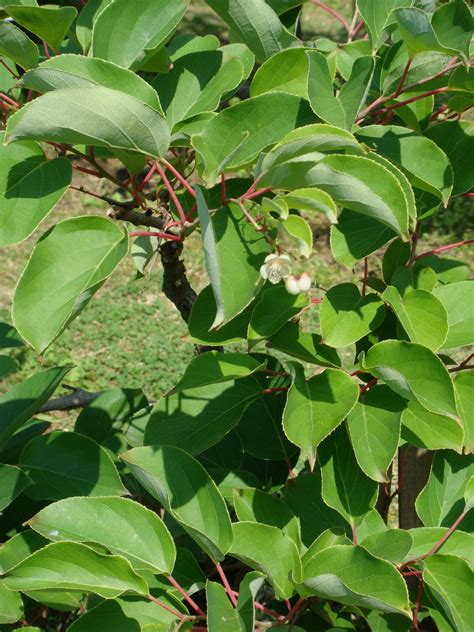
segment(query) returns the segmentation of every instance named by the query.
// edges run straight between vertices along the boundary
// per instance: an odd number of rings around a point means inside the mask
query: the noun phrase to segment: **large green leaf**
[[[403,578],[391,564],[373,556],[363,548],[344,545],[336,545],[319,552],[305,560],[301,582],[310,593],[322,598],[335,601],[352,606],[359,606],[391,613],[399,613],[411,618],[411,613],[408,601],[408,592]]]
[[[444,538],[448,531],[448,528],[434,527],[421,527],[408,530],[413,542],[411,549],[407,553],[402,563],[416,559],[424,556],[443,540],[445,541],[437,551],[441,554],[455,555],[466,560],[474,568],[474,535],[463,532],[458,529],[449,535],[449,538]]]
[[[326,504],[338,511],[347,521],[354,531],[357,522],[375,505],[378,489],[377,483],[366,476],[357,463],[345,426],[342,425],[319,446],[318,453],[322,477],[322,496]]]
[[[66,88],[47,93],[31,102],[9,118],[7,129],[7,142],[18,140],[40,140],[71,144],[84,143],[116,149],[127,150],[155,157],[164,155],[169,145],[169,132],[165,119],[155,110],[135,97],[118,90],[97,85]]]
[[[172,572],[176,555],[174,542],[165,525],[157,515],[142,505],[128,499],[113,497],[91,497],[85,498],[78,497],[65,499],[47,506],[27,522],[37,532],[50,540],[57,541],[65,540],[86,543],[91,542],[102,545],[114,554],[127,558],[136,570],[150,570],[156,574]]]
[[[16,534],[5,542],[0,549],[0,573],[2,574],[6,572],[28,557],[37,550],[48,544],[49,541],[30,529],[26,529]]]
[[[278,598],[283,599],[290,598],[294,591],[290,578],[292,573],[299,575],[301,571],[301,563],[297,548],[293,540],[276,527],[254,522],[240,522],[232,525],[233,541],[229,554],[239,559],[249,566],[265,574],[274,588]]]
[[[224,325],[238,315],[252,301],[257,290],[257,284],[260,278],[260,268],[269,250],[269,245],[262,234],[255,231],[254,227],[247,222],[241,209],[233,203],[221,208],[211,216],[200,190],[198,188],[198,210],[207,271],[211,282],[217,308],[212,328]]]
[[[448,323],[448,334],[446,339],[443,344],[444,349],[455,348],[474,344],[474,284],[470,281],[461,281],[436,287],[433,291],[434,295],[443,305],[447,313]]]
[[[314,186],[326,191],[340,205],[376,220],[389,227],[404,238],[408,238],[408,205],[405,195],[397,178],[385,167],[365,157],[349,155],[331,155],[315,163],[314,158],[296,161],[271,172],[267,176],[263,176],[260,182],[262,186],[291,189]]]
[[[157,51],[166,41],[178,25],[189,4],[188,0],[143,0],[139,3],[131,2],[127,0],[114,0],[99,13],[95,21],[92,34],[91,52],[93,57],[106,59],[126,68],[138,68],[148,51]]]
[[[358,464],[367,476],[380,483],[388,483],[387,471],[397,451],[400,436],[401,414],[405,407],[405,401],[384,385],[377,385],[369,390],[361,402],[358,402],[348,416],[347,421],[350,438]]]
[[[148,594],[148,588],[144,579],[134,572],[129,562],[122,557],[102,555],[85,545],[71,542],[59,542],[50,544],[29,556],[8,572],[3,580],[6,586],[14,590],[27,591],[31,590],[56,589],[77,591],[94,593],[106,599],[111,599],[127,591],[143,594]]]
[[[73,496],[108,496],[123,495],[125,491],[115,466],[105,449],[87,437],[71,432],[56,431],[32,439],[23,450],[20,457],[20,465],[35,483],[28,490],[28,496],[36,500],[57,500]]]
[[[187,389],[179,389],[179,392],[161,398],[153,409],[146,427],[144,440],[146,445],[167,445],[181,448],[190,454],[198,454],[218,443],[229,432],[236,426],[245,410],[261,393],[262,387],[256,379],[252,378],[214,383]]]
[[[51,368],[43,372],[32,375],[24,381],[14,386],[4,395],[0,399],[0,448],[3,448],[10,437],[24,424],[29,421],[54,392],[71,367],[60,367],[58,368]]]
[[[308,57],[306,53],[307,49],[299,48],[288,48],[277,53],[271,57],[258,69],[253,78],[250,88],[250,95],[253,97],[270,92],[284,92],[304,98],[308,98]]]
[[[362,129],[356,133],[359,140],[400,166],[407,175],[413,185],[421,189],[429,192],[440,198],[447,205],[453,186],[453,170],[446,154],[432,141],[404,127],[394,126],[373,125]]]
[[[82,87],[100,86],[121,91],[135,98],[154,109],[162,113],[160,102],[157,92],[139,76],[111,62],[99,59],[94,59],[80,55],[65,54],[46,60],[37,68],[26,73],[22,77],[22,84],[26,87],[42,93],[60,89]]]
[[[209,632],[245,632],[245,628],[242,625],[238,612],[231,603],[224,587],[222,584],[208,580],[206,584],[207,618],[207,628]]]
[[[368,30],[373,50],[377,50],[383,42],[389,28],[395,24],[395,19],[391,12],[398,7],[410,6],[413,0],[357,0],[357,6],[361,15]]]
[[[16,288],[12,312],[14,324],[25,340],[39,353],[43,352],[68,324],[72,321],[127,253],[128,239],[124,230],[106,218],[89,216],[65,219],[47,232],[37,244]]]
[[[16,23],[24,27],[46,42],[54,48],[58,48],[62,42],[77,15],[77,10],[72,6],[61,7],[51,5],[47,6],[7,6],[7,13],[14,19]]]
[[[334,347],[343,347],[355,342],[376,328],[382,323],[385,316],[385,310],[382,300],[375,294],[361,295],[357,286],[351,283],[342,283],[332,287],[326,294],[320,308],[320,322],[323,342]]]
[[[437,36],[426,12],[416,7],[408,7],[394,10],[393,14],[396,20],[400,34],[408,51],[410,58],[426,51],[436,51],[448,54],[455,55],[458,51],[442,45]]]
[[[294,381],[289,391],[283,418],[283,426],[285,433],[290,440],[301,448],[312,464],[314,464],[317,446],[339,425],[356,404],[359,394],[359,390],[355,381],[344,372],[337,369],[330,368],[308,380],[305,379],[303,368],[295,362],[294,367]]]
[[[192,136],[192,143],[204,164],[203,177],[208,181],[213,183],[221,171],[235,171],[235,168],[254,161],[263,149],[278,142],[288,133],[295,128],[312,122],[314,116],[305,102],[296,96],[282,93],[269,93],[242,101],[222,111],[206,125],[202,133]],[[221,141],[226,137],[226,143]]]
[[[0,53],[13,61],[19,66],[25,69],[33,68],[38,64],[39,54],[36,44],[20,29],[13,24],[5,21],[0,21]]]
[[[469,632],[472,626],[472,587],[474,579],[474,572],[465,561],[451,555],[436,555],[427,559],[424,563],[423,579],[430,590],[435,596],[444,614],[455,630],[462,632]]]
[[[10,465],[0,464],[0,479],[2,483],[0,490],[0,511],[2,511],[28,486],[32,484],[31,480],[20,468]]]
[[[23,614],[23,604],[22,599],[19,593],[11,591],[0,581],[0,624],[11,624],[19,621]]]
[[[100,13],[112,0],[88,0],[88,2],[82,7],[76,22],[76,36],[85,54],[88,53],[92,37],[92,32],[95,21]]]
[[[430,350],[422,345],[396,340],[386,340],[375,345],[369,350],[363,362],[364,368],[368,369],[374,376],[384,381],[393,390],[404,398],[417,401],[429,411],[457,419],[458,416],[454,394],[454,388],[449,373],[439,358]]]
[[[413,538],[407,530],[399,529],[390,529],[374,533],[368,536],[361,541],[361,545],[374,556],[396,564],[401,564],[403,560],[412,547],[413,543]]]
[[[450,527],[464,510],[465,503],[464,498],[464,491],[469,480],[474,474],[474,456],[458,455],[450,450],[436,452],[428,482],[419,495],[416,501],[416,510],[425,527],[435,527],[439,526]],[[463,523],[463,528],[467,528],[467,524]]]
[[[464,120],[458,121],[448,121],[432,126],[425,131],[425,135],[437,144],[448,157],[454,172],[454,181],[452,195],[458,195],[470,191],[474,186],[474,174],[472,169],[470,169],[470,157],[474,152],[474,128],[471,122]]]
[[[70,162],[65,158],[56,158],[50,161],[46,158],[42,149],[37,143],[29,142],[20,142],[11,144],[7,146],[1,144],[4,138],[4,133],[0,133],[0,247],[19,242],[27,238],[54,207],[66,191],[71,181],[72,171]]]
[[[464,443],[466,451],[471,453],[474,452],[474,371],[461,371],[455,379],[455,389],[458,401],[458,406],[464,431]]]
[[[297,45],[298,41],[283,25],[274,10],[263,0],[205,0],[230,27],[235,39],[246,44],[256,56],[258,60],[262,62],[281,50]]]
[[[419,447],[434,450],[449,448],[460,453],[462,449],[464,436],[463,429],[461,425],[455,420],[449,417],[433,413],[428,411],[417,402],[411,401],[402,416],[402,438],[411,444]]]
[[[335,204],[331,197],[323,191],[313,188],[305,188],[295,190],[277,199],[284,202],[290,208],[306,212],[312,216],[315,212],[324,214],[332,224],[338,221],[337,216],[338,212]]]
[[[174,64],[170,73],[158,75],[153,84],[159,94],[171,130],[179,122],[204,112],[214,111],[218,107],[222,97],[236,89],[244,77],[244,67],[238,58],[226,54],[221,50],[213,50],[193,53],[180,57]]]
[[[470,46],[472,37],[473,23],[472,13],[464,0],[456,0],[439,7],[434,13],[431,20],[431,25],[435,33],[438,40],[442,46],[453,51],[457,54],[461,54],[466,62],[470,59]]]
[[[321,343],[321,339],[320,335],[303,332],[299,325],[293,322],[289,322],[270,338],[267,344],[268,347],[276,349],[290,356],[311,364],[330,367],[341,367],[341,362],[336,350],[328,346]]]
[[[434,351],[441,347],[445,341],[448,333],[448,319],[446,311],[442,303],[431,292],[421,289],[410,290],[402,297],[396,287],[390,286],[384,292],[382,297],[392,308],[411,341],[425,346]],[[428,320],[426,314],[431,314]]]
[[[206,552],[215,560],[221,561],[233,542],[229,515],[224,501],[215,484],[205,470],[196,460],[181,449],[169,446],[134,448],[121,456],[137,479],[165,508],[180,524],[199,545]]]

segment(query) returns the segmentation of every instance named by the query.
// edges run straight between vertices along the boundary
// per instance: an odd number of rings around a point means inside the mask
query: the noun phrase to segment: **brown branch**
[[[101,392],[90,392],[80,389],[78,389],[70,394],[59,397],[48,401],[36,412],[41,413],[47,413],[57,411],[66,411],[78,408],[83,408],[87,406],[101,395]]]
[[[158,229],[162,229],[165,227],[166,219],[161,216],[151,215],[134,210],[128,206],[112,201],[112,208],[107,211],[107,215],[112,219],[126,221],[137,226],[146,226]],[[133,205],[136,206],[136,202],[132,200]]]

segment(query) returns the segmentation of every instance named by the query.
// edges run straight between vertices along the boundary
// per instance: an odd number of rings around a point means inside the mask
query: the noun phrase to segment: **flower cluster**
[[[291,275],[291,258],[287,255],[281,255],[271,254],[266,257],[264,264],[260,268],[261,277],[273,284],[278,284],[283,278],[285,281],[285,287],[290,294],[296,294],[309,291],[311,284],[311,280],[307,272],[300,275]]]

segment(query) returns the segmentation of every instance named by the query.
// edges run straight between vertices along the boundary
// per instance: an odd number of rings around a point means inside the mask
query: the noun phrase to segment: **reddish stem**
[[[403,572],[403,576],[405,577],[412,576],[418,576],[418,577],[422,575],[422,571],[418,570],[413,570],[411,571]]]
[[[353,30],[350,34],[350,38],[353,39],[359,32],[363,26],[364,24],[363,20],[360,20]]]
[[[49,52],[48,46],[45,40],[42,40],[42,43],[45,55],[48,60],[49,58],[50,60],[51,56]]]
[[[149,595],[144,595],[147,599],[159,606],[174,616],[180,619],[183,619],[186,615],[182,614],[175,610],[174,609],[158,599],[148,594]]]
[[[146,185],[150,180],[156,170],[156,163],[154,163],[150,168],[148,172],[139,187],[139,191],[142,191]]]
[[[419,629],[418,624],[418,618],[421,601],[424,590],[424,581],[420,579],[420,582],[416,598],[416,601],[413,616],[413,627],[416,631],[417,630]]]
[[[319,7],[324,10],[331,15],[341,23],[348,32],[350,31],[350,27],[346,19],[333,9],[329,7],[319,0],[311,0],[313,4]]]
[[[0,98],[3,100],[16,108],[18,108],[21,106],[16,101],[12,99],[2,92],[0,92]]]
[[[364,271],[362,289],[362,296],[366,295],[367,284],[368,278],[368,259],[366,256],[364,259]]]
[[[227,202],[226,186],[225,175],[223,172],[221,175],[221,202],[223,206],[225,206]]]
[[[434,121],[435,120],[442,114],[448,110],[448,105],[446,104],[444,104],[436,111],[431,115],[430,120],[430,121]]]
[[[132,174],[130,181],[131,181],[132,191],[133,196],[138,205],[144,210],[146,210],[146,206],[143,200],[140,195],[135,177]]]
[[[249,188],[241,197],[241,199],[247,199],[247,196],[253,192],[255,190],[258,183],[262,178],[264,174],[262,173],[257,177]]]
[[[156,163],[156,167],[159,174],[171,198],[177,209],[180,219],[183,224],[187,221],[186,216],[173,188],[170,183],[164,171],[157,161]]]
[[[287,622],[291,623],[293,620],[295,616],[302,606],[305,603],[306,599],[302,597],[300,597],[295,604],[289,611],[285,619],[285,622]]]
[[[263,188],[253,192],[244,194],[240,199],[251,200],[264,194],[271,191],[273,189],[269,188]]]
[[[378,379],[379,378],[374,378],[371,380],[363,386],[361,387],[360,391],[360,395],[364,395],[369,389],[377,383]]]
[[[439,253],[455,248],[466,245],[474,243],[474,239],[469,239],[471,240],[467,240],[444,246],[422,253],[415,258],[415,261],[420,259],[424,257]]]
[[[444,543],[451,535],[459,525],[465,516],[466,516],[467,512],[463,512],[448,530],[444,535],[433,547],[427,554],[419,559],[424,559],[436,553],[441,547]]]
[[[285,618],[285,616],[279,613],[264,606],[258,602],[254,601],[254,607],[259,610],[280,621],[283,621]],[[232,591],[234,595],[238,597],[239,593],[236,591]]]
[[[0,59],[0,64],[4,66],[7,71],[16,79],[20,79],[19,75],[18,75],[5,63],[3,59]]]
[[[433,90],[427,92],[396,103],[386,107],[374,112],[374,115],[380,116],[393,110],[401,107],[408,104],[418,101],[433,95],[445,93],[449,90],[449,87],[444,87]]]
[[[397,98],[401,93],[409,70],[413,61],[413,58],[409,58],[402,75],[401,79],[397,88],[393,96],[393,98]]]
[[[192,207],[186,216],[186,220],[188,223],[196,211],[197,209],[197,201]]]
[[[273,388],[268,388],[261,391],[261,394],[267,394],[275,392],[285,392],[289,390],[289,387],[275,387]]]
[[[73,169],[96,177],[101,177],[101,174],[98,172],[81,166],[76,164],[73,164]]]
[[[236,609],[237,605],[237,600],[220,563],[216,562],[215,565],[217,571],[225,588],[226,592],[229,597],[232,604]]]
[[[357,546],[357,536],[356,532],[355,525],[351,525],[352,534],[353,542],[354,546]]]
[[[184,177],[176,170],[174,166],[165,159],[161,159],[161,161],[167,168],[178,180],[188,192],[192,195],[195,200],[196,198],[196,193],[193,188],[192,188]]]
[[[462,194],[462,197],[468,197],[466,198],[474,197],[474,192],[470,192]]]
[[[175,241],[181,242],[184,240],[180,237],[169,233],[158,232],[142,231],[134,231],[128,233],[129,237],[147,236],[170,240]]]
[[[207,616],[205,614],[195,602],[189,595],[186,591],[171,575],[167,575],[166,577],[169,582],[175,587],[185,600],[193,609],[199,616],[203,617]]]

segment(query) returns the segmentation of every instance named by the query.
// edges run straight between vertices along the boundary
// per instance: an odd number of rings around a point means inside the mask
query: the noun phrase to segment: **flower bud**
[[[288,277],[291,271],[291,258],[287,255],[281,255],[271,254],[266,257],[264,264],[260,267],[260,274],[262,278],[273,284],[277,284],[282,278]]]
[[[295,295],[301,293],[306,292],[310,289],[311,285],[311,279],[307,273],[304,273],[298,276],[288,276],[285,280],[285,285],[288,292]]]

